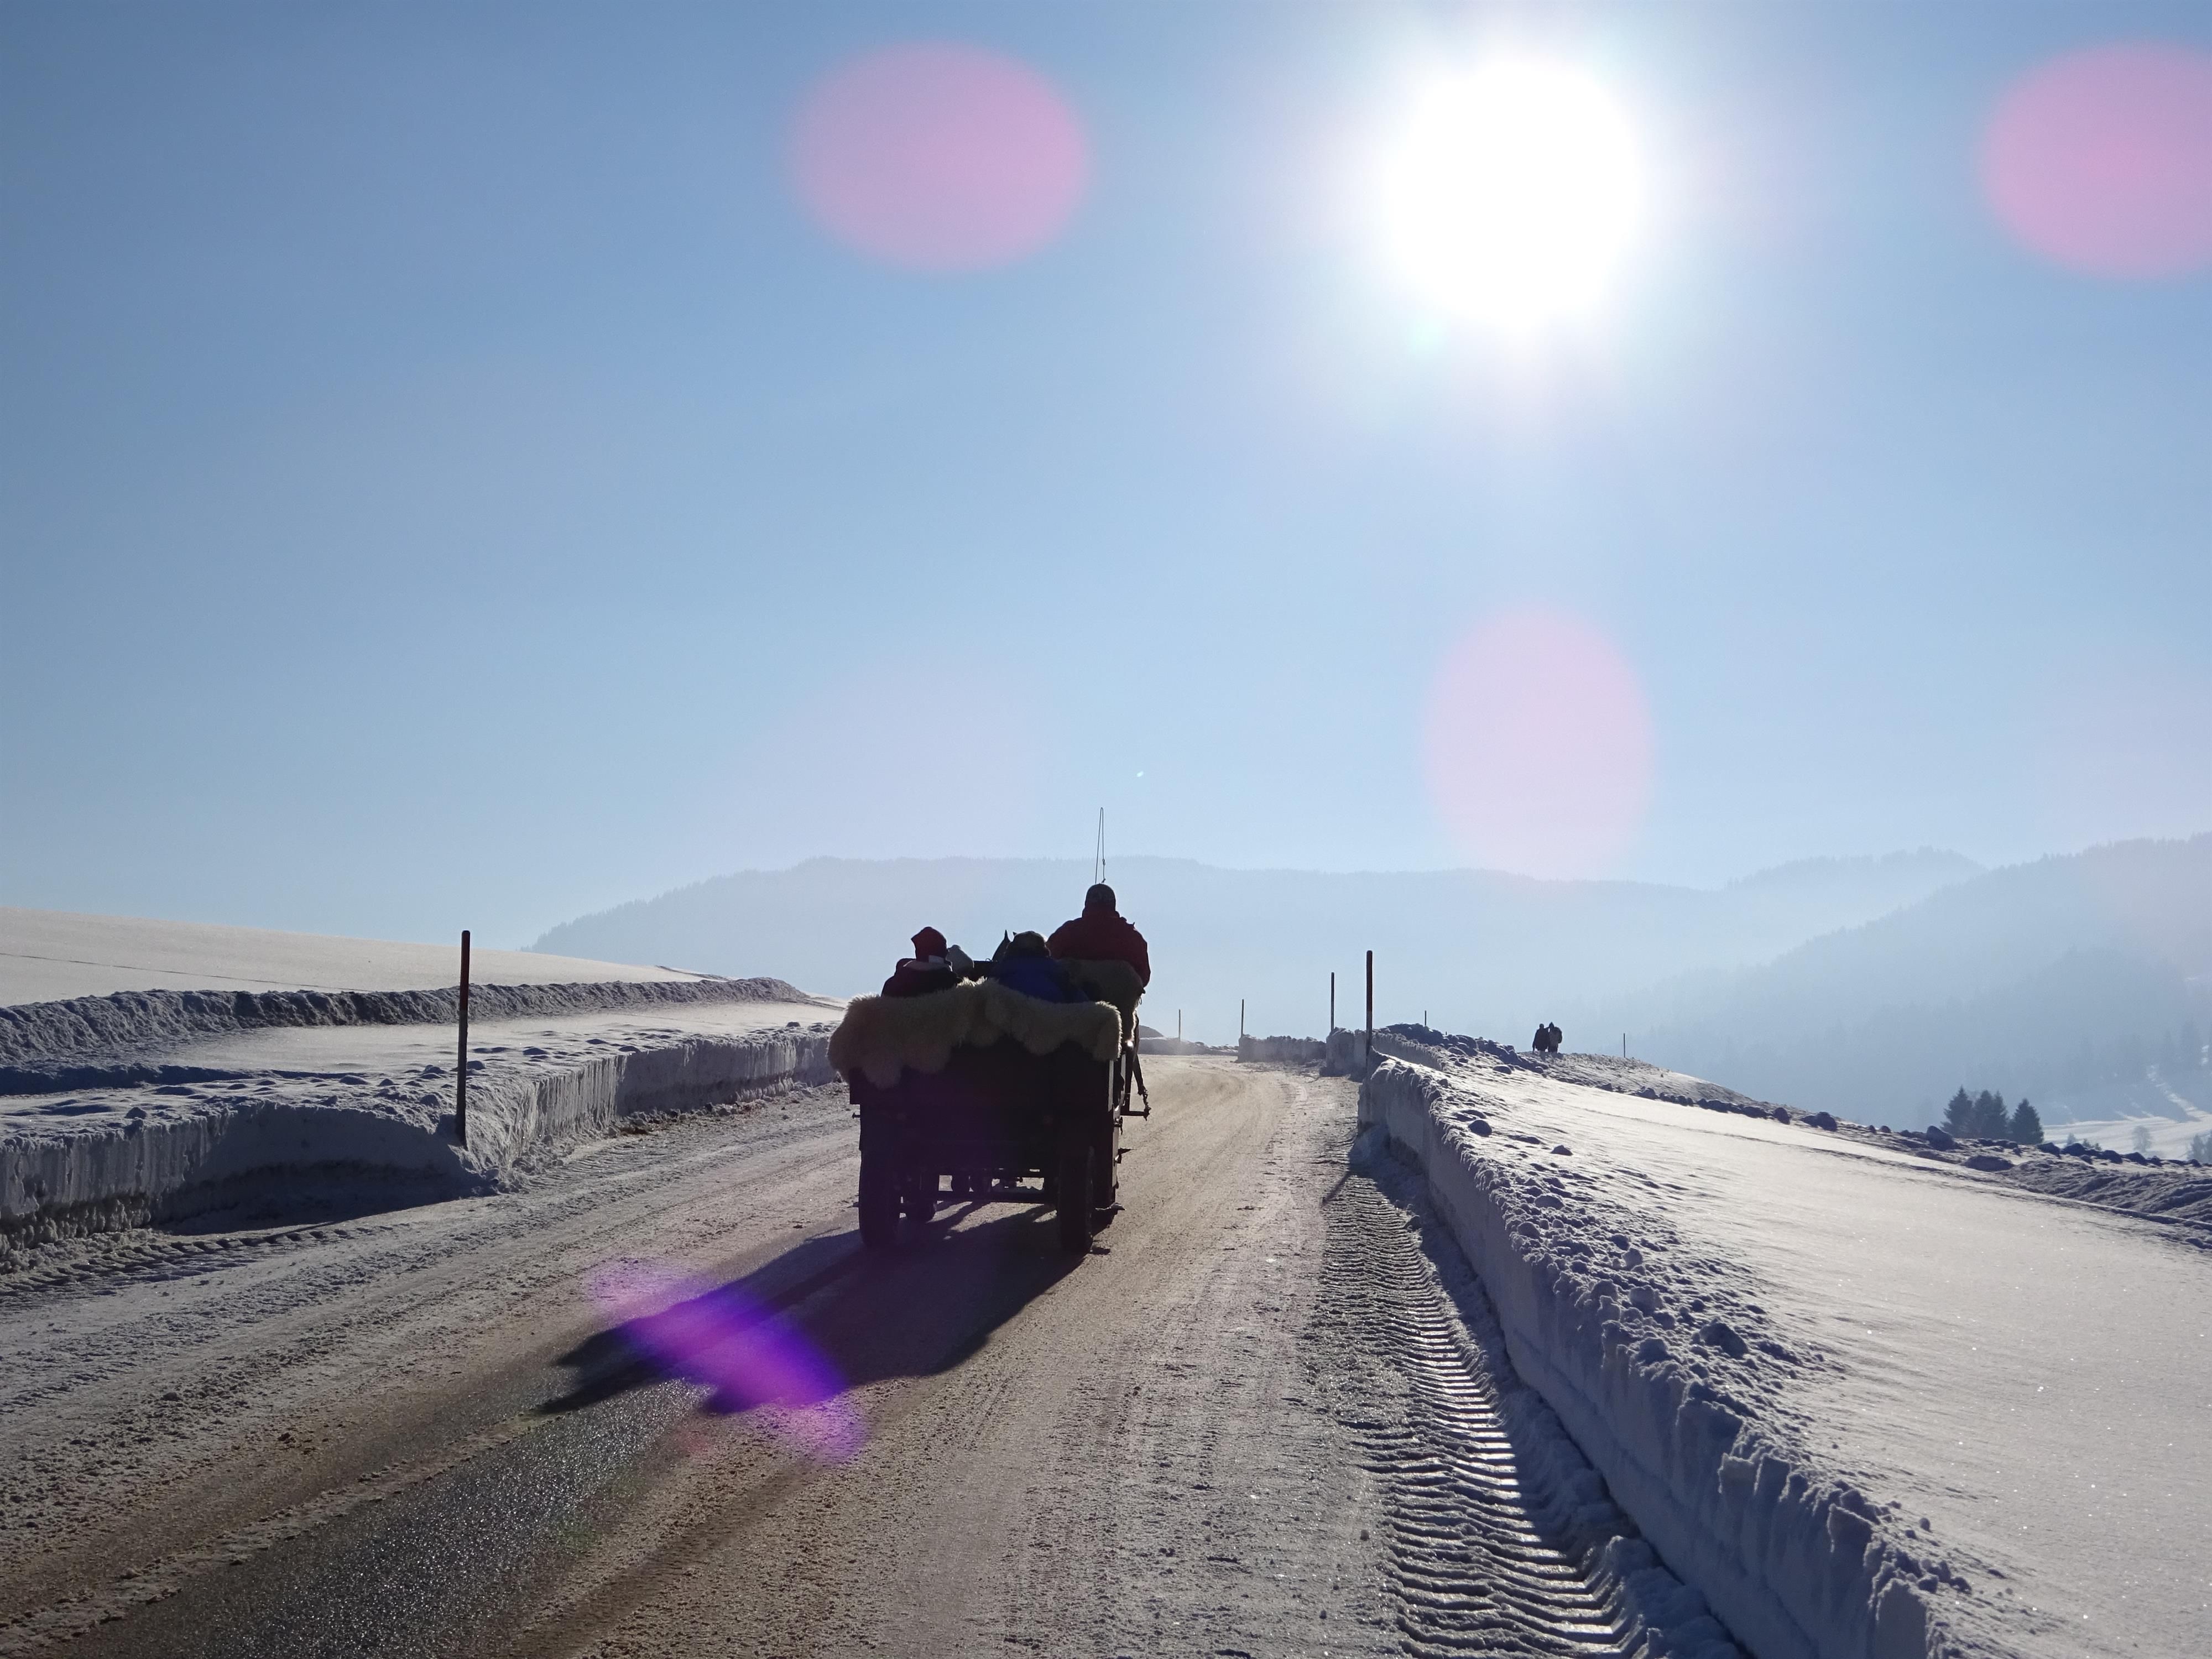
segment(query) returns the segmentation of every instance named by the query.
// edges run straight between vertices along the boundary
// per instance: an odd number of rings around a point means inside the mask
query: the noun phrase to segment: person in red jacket
[[[949,948],[943,933],[933,927],[926,927],[913,937],[914,957],[899,960],[891,976],[884,981],[881,994],[884,997],[898,998],[920,996],[954,988],[961,978],[957,964],[950,959]]]
[[[1150,969],[1147,945],[1142,934],[1117,912],[1115,896],[1111,887],[1101,882],[1087,890],[1082,915],[1061,925],[1049,938],[1047,948],[1054,958],[1091,961],[1112,960],[1124,962],[1136,972],[1140,985],[1149,985]]]

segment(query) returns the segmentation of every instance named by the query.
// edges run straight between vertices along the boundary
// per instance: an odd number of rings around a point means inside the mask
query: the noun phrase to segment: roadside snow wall
[[[76,1234],[174,1219],[297,1190],[403,1187],[410,1201],[493,1188],[539,1157],[613,1132],[623,1118],[692,1111],[797,1085],[830,1081],[825,1026],[658,1038],[628,1048],[471,1062],[467,1148],[455,1142],[449,1074],[428,1085],[419,1077],[275,1074],[225,1085],[228,1098],[208,1089],[184,1100],[143,1087],[103,1089],[57,1103],[64,1115],[12,1112],[0,1132],[0,1266],[15,1249]]]
[[[1663,1345],[1637,1343],[1616,1317],[1621,1287],[1589,1271],[1571,1196],[1485,1153],[1493,1127],[1438,1071],[1382,1058],[1360,1090],[1360,1120],[1411,1155],[1425,1174],[1432,1200],[1482,1279],[1503,1325],[1508,1352],[1519,1374],[1545,1398],[1668,1566],[1699,1589],[1745,1647],[1765,1659],[1932,1659],[1948,1648],[1913,1581],[1925,1571],[1882,1532],[1879,1509],[1854,1488],[1818,1474],[1666,1357]]]
[[[1321,1069],[1322,1075],[1364,1077],[1367,1070],[1367,1053],[1364,1032],[1336,1028],[1332,1030],[1326,1040]]]
[[[1370,1063],[1368,1036],[1364,1031],[1337,1028],[1329,1034],[1321,1054],[1321,1075],[1365,1077]],[[1419,1046],[1395,1036],[1389,1030],[1379,1029],[1373,1034],[1372,1054],[1376,1059],[1389,1057],[1421,1065],[1431,1057]]]

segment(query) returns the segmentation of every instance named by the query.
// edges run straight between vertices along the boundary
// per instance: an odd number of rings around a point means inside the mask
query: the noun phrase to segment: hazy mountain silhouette
[[[1686,975],[1654,990],[1598,1004],[1586,1017],[1635,1032],[1638,1054],[1769,1098],[1918,1127],[1958,1085],[2030,1096],[2048,1123],[2116,1114],[2115,1104],[2183,1112],[2182,1101],[2208,1101],[2203,1037],[2212,1026],[2212,834],[2181,841],[2131,842],[1998,870],[1945,889],[1884,917],[1813,939],[1764,965],[1733,972]]]
[[[1255,1032],[1316,1035],[1328,1022],[1328,975],[1338,973],[1340,1021],[1359,1020],[1363,951],[1376,951],[1379,1021],[1429,1016],[1437,1024],[1522,1041],[1540,1018],[1695,969],[1730,969],[1767,959],[1819,933],[1876,917],[1981,871],[1959,854],[1926,849],[1878,858],[1814,860],[1767,871],[1717,891],[1634,883],[1552,882],[1483,871],[1361,873],[1222,869],[1174,858],[1116,858],[1108,870],[1125,911],[1149,936],[1157,973],[1145,1018],[1170,1031],[1180,1007],[1190,1034],[1217,1041],[1234,1036],[1240,996]],[[914,931],[927,922],[980,956],[1008,929],[1048,928],[1078,910],[1091,866],[1079,860],[820,859],[777,872],[740,872],[551,928],[532,949],[732,974],[772,972],[811,989],[840,994],[875,990]]]

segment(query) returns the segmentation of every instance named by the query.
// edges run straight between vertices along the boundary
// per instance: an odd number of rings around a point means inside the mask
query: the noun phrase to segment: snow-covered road
[[[1036,1205],[948,1206],[928,1240],[888,1261],[857,1249],[853,1122],[839,1091],[808,1089],[593,1143],[495,1194],[226,1231],[221,1218],[50,1243],[0,1291],[0,1654],[966,1653],[1012,1642],[1045,1652],[1661,1654],[1861,1655],[2177,1655],[2212,1650],[2208,1229],[2045,1195],[1880,1136],[1771,1121],[1709,1085],[1585,1056],[1547,1068],[1473,1051],[1383,1066],[1360,1109],[1420,1158],[1427,1186],[1352,1145],[1353,1083],[1214,1058],[1154,1059],[1155,1120],[1133,1123],[1121,1217],[1072,1267]],[[726,1348],[732,1308],[837,1380],[818,1408],[750,1407],[648,1337],[669,1321]],[[240,1037],[263,1061],[267,1042],[407,1047],[430,1034],[367,1028]],[[2150,1183],[2178,1202],[2191,1173],[2045,1159],[2055,1178]],[[1728,1110],[1636,1097],[1638,1080]]]
[[[526,1189],[313,1227],[203,1236],[139,1230],[55,1247],[72,1271],[0,1280],[0,1346],[24,1360],[0,1376],[0,1652],[152,1655],[829,1653],[1424,1654],[1727,1653],[1703,1607],[1633,1540],[1540,1401],[1491,1368],[1498,1338],[1463,1271],[1423,1254],[1424,1220],[1346,1163],[1352,1086],[1286,1070],[1163,1058],[1153,1064],[1154,1120],[1133,1124],[1122,1212],[1086,1260],[1060,1258],[1048,1212],[1033,1205],[947,1207],[929,1239],[887,1261],[861,1254],[853,1231],[854,1128],[842,1097],[819,1090],[597,1145]],[[592,1299],[612,1270],[635,1282],[741,1290],[842,1375],[830,1441],[805,1413],[743,1408],[655,1363]]]

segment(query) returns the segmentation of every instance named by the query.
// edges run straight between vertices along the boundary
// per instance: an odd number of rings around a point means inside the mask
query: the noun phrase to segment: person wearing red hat
[[[912,937],[915,957],[901,960],[884,984],[881,994],[886,997],[914,997],[948,989],[960,982],[961,975],[951,958],[945,937],[933,927],[926,927]]]

